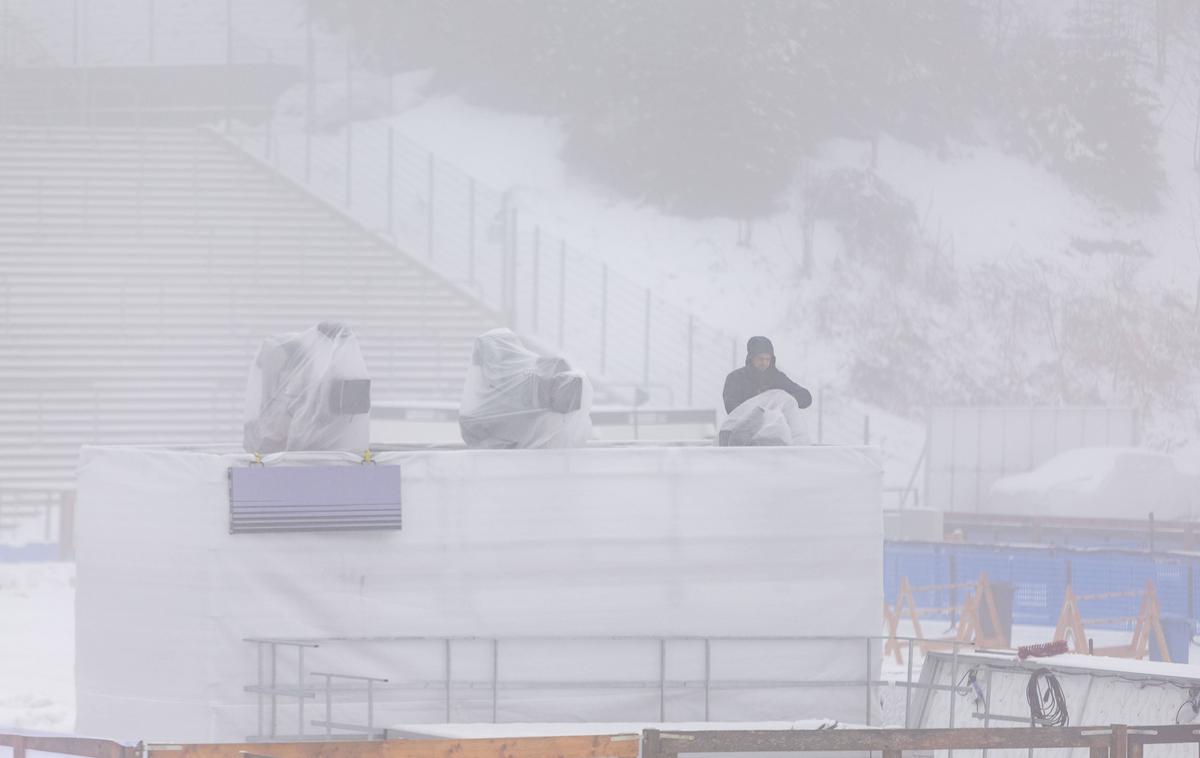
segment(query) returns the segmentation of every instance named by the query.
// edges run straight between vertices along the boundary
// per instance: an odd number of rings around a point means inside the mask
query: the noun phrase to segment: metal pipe
[[[534,230],[533,258],[532,265],[531,330],[534,334],[538,333],[539,295],[540,263],[540,254],[541,240],[540,225],[535,225]]]
[[[298,733],[303,737],[304,731],[305,714],[304,716],[306,695],[307,693],[304,687],[304,647],[297,647],[298,653],[298,677],[297,681],[298,697]]]
[[[326,709],[325,726],[327,738],[331,736],[332,723],[333,719],[332,714],[332,676],[329,674],[325,674],[325,690]]]
[[[561,349],[564,345],[565,325],[565,300],[566,278],[566,242],[560,240],[559,296],[558,319],[558,345]]]
[[[445,723],[449,724],[451,721],[451,691],[452,687],[451,680],[452,673],[451,662],[451,639],[446,637],[444,654],[445,656]]]
[[[436,165],[434,155],[429,152],[427,162],[428,179],[427,190],[427,256],[431,261],[434,257],[435,237],[435,179]]]
[[[907,643],[908,648],[907,659],[907,671],[905,701],[905,729],[910,728],[910,718],[911,696],[913,684],[912,680],[913,674],[913,655],[914,647],[913,640],[909,639]]]
[[[704,669],[705,673],[704,688],[704,709],[706,722],[710,721],[710,697],[711,675],[711,648],[709,639],[704,639],[705,662]]]
[[[644,331],[643,368],[643,382],[648,385],[650,381],[650,367],[652,298],[651,291],[647,287],[645,294]]]
[[[693,403],[694,363],[694,317],[689,313],[688,320],[687,355],[688,355],[687,376],[687,402],[690,407]]]
[[[148,0],[147,6],[148,14],[147,24],[148,38],[148,62],[154,65],[156,56],[155,37],[155,0]]]
[[[659,719],[660,723],[666,722],[665,711],[666,666],[666,639],[659,639],[659,654]]]
[[[389,236],[394,236],[394,209],[395,205],[394,198],[395,170],[394,147],[394,128],[389,126],[387,130],[387,195],[386,226]]]
[[[602,271],[601,309],[600,362],[600,370],[601,374],[606,374],[607,348],[607,331],[608,321],[607,316],[608,268],[607,264],[603,264]]]
[[[469,178],[468,213],[468,281],[473,288],[475,282],[475,258],[476,236],[476,181],[473,176]]]
[[[275,736],[277,733],[277,696],[275,692],[277,687],[276,672],[276,650],[277,644],[273,642],[270,645],[271,654],[270,679],[271,696],[270,694],[271,712],[270,726],[271,724],[270,736]]]
[[[872,639],[868,637],[865,641],[866,645],[866,674],[865,679],[868,683],[865,688],[865,699],[866,703],[865,718],[865,725],[869,727],[871,724],[871,687],[869,683],[872,679],[872,667],[871,663],[872,653]]]

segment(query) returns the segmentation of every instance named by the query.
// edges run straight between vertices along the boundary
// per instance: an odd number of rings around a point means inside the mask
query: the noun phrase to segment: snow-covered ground
[[[32,564],[0,564],[0,726],[22,729],[68,732],[73,729],[75,718],[74,687],[74,601],[75,567],[73,563],[36,563]]]

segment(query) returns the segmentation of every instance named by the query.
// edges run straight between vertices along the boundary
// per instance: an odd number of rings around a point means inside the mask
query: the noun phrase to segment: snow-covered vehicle
[[[985,511],[996,514],[1119,519],[1146,519],[1152,514],[1159,520],[1186,520],[1198,515],[1196,479],[1180,471],[1171,456],[1149,450],[1130,447],[1094,447],[1073,449],[1057,455],[1030,472],[1007,476],[994,482],[985,501]]]

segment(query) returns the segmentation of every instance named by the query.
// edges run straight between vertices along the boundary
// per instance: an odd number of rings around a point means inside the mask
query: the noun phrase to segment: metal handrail
[[[782,635],[676,635],[658,636],[636,635],[516,635],[503,637],[398,635],[375,636],[289,639],[275,638],[250,638],[245,641],[259,645],[260,656],[265,646],[271,647],[270,680],[265,680],[262,658],[258,666],[259,683],[243,687],[244,692],[258,695],[260,732],[248,738],[253,741],[287,738],[307,738],[302,727],[296,735],[281,735],[274,729],[278,722],[278,696],[295,699],[303,722],[303,702],[323,696],[326,706],[325,719],[307,723],[325,728],[328,735],[335,730],[375,734],[374,719],[375,695],[384,693],[441,692],[446,723],[452,722],[453,692],[491,692],[492,722],[497,721],[500,692],[519,690],[564,691],[584,689],[628,690],[636,689],[659,693],[659,721],[665,720],[666,692],[680,690],[703,692],[705,721],[710,720],[710,694],[716,691],[756,689],[800,689],[820,687],[866,688],[866,723],[870,724],[872,710],[871,687],[905,686],[905,722],[907,725],[913,689],[960,691],[957,687],[913,681],[913,660],[917,637],[896,637],[908,646],[908,669],[904,683],[881,679],[871,674],[881,655],[882,636],[854,637],[835,635],[794,636]],[[587,642],[592,641],[636,642],[658,645],[659,677],[643,679],[575,680],[501,679],[499,675],[502,642]],[[844,680],[796,679],[714,679],[711,675],[712,644],[724,642],[764,642],[865,644],[864,678]],[[443,649],[445,675],[440,678],[391,679],[382,677],[305,671],[301,655],[295,683],[279,684],[276,677],[278,648],[290,646],[298,650],[341,644],[407,643],[435,644]],[[487,643],[491,650],[492,677],[488,679],[454,679],[452,675],[454,644],[461,642]],[[669,642],[703,643],[705,678],[667,678],[665,661]],[[356,725],[333,721],[333,697],[367,693],[367,723]],[[270,732],[263,732],[265,698],[271,696]],[[974,648],[970,642],[952,641],[946,645],[954,651],[955,668],[960,648]],[[333,684],[334,679],[365,681],[367,686]],[[313,683],[309,677],[323,677],[324,683]]]

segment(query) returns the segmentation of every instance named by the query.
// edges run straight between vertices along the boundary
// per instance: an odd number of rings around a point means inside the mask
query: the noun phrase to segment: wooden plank
[[[156,750],[154,745],[147,746],[151,758],[244,758],[243,753],[272,758],[637,758],[639,746],[637,735],[621,736],[577,736],[491,739],[412,739],[377,741],[344,741],[322,742],[191,744]]]
[[[754,752],[900,750],[1064,748],[1108,747],[1111,741],[1108,733],[1097,734],[1097,729],[1074,728],[981,728],[890,730],[737,731],[664,732],[659,735],[662,754],[722,752]]]
[[[1194,724],[1173,725],[1147,726],[1132,726],[1128,728],[1128,741],[1130,745],[1192,743],[1200,743],[1200,725]]]
[[[123,745],[114,741],[88,738],[0,734],[0,746],[8,746],[13,748],[13,758],[24,758],[26,750],[33,750],[83,756],[87,758],[135,758],[137,751],[135,747]]]

